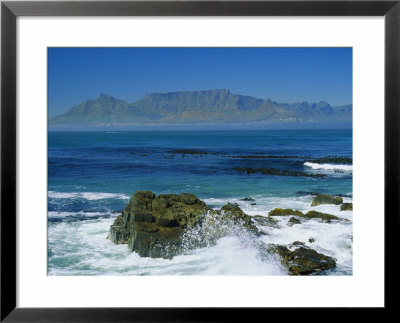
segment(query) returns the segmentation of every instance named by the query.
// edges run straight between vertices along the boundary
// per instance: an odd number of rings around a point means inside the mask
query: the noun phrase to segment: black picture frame
[[[379,1],[264,1],[93,1],[65,2],[49,1],[43,2],[5,1],[1,3],[1,282],[1,322],[126,322],[130,321],[139,322],[238,321],[246,314],[248,321],[257,320],[257,315],[263,316],[266,309],[189,308],[16,308],[17,291],[16,286],[16,196],[17,182],[16,165],[17,161],[16,150],[16,53],[16,19],[20,16],[384,16],[385,22],[385,187],[385,310],[396,309],[396,299],[392,290],[400,284],[394,261],[397,257],[396,235],[399,231],[399,216],[400,196],[399,191],[400,169],[399,129],[400,122],[400,0],[390,1],[383,0]],[[283,309],[269,309],[279,311]]]

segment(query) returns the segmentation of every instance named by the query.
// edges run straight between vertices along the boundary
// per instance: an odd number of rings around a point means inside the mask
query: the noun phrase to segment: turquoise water
[[[344,195],[344,201],[352,201],[352,165],[316,163],[314,159],[334,155],[352,158],[352,130],[274,130],[269,131],[205,131],[79,132],[49,132],[48,141],[48,198],[49,254],[48,270],[50,275],[144,275],[175,274],[179,275],[196,274],[285,274],[285,270],[275,261],[266,262],[258,259],[256,250],[236,237],[227,237],[219,241],[217,245],[206,250],[196,250],[192,254],[176,257],[171,260],[143,258],[128,252],[127,247],[114,245],[106,239],[109,226],[136,190],[151,190],[157,194],[189,192],[195,194],[212,207],[219,207],[229,202],[239,203],[245,212],[251,215],[267,215],[268,211],[276,207],[295,208],[305,211],[309,210],[313,192]],[[261,228],[269,234],[266,242],[287,243],[302,239],[307,242],[309,236],[318,237],[312,247],[336,257],[339,269],[327,274],[352,274],[352,223],[325,224],[312,220],[295,228],[286,226],[286,216],[280,220],[281,229]],[[249,174],[238,171],[236,167],[274,169],[282,173],[294,171],[304,175],[324,175],[324,177],[267,175],[259,173]],[[352,211],[340,212],[337,206],[319,206],[314,209],[352,219]],[[248,197],[256,199],[256,204],[239,200]],[[243,259],[247,259],[247,265],[243,266]]]

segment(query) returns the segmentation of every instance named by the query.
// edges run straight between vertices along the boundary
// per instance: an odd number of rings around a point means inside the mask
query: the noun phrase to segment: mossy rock
[[[328,204],[339,205],[343,203],[343,201],[342,197],[337,196],[333,196],[322,194],[318,194],[318,195],[314,197],[312,201],[311,206],[317,206],[323,204]]]
[[[129,230],[117,225],[112,225],[110,228],[108,238],[109,239],[113,242],[117,244],[126,244],[128,243],[130,238],[130,234]]]
[[[225,205],[220,209],[220,214],[225,218],[228,220],[239,221],[237,220],[242,220],[246,223],[251,223],[251,217],[246,214],[236,203],[234,204],[229,203]]]
[[[123,243],[128,244],[129,249],[136,252],[141,256],[170,258],[180,252],[181,237],[186,228],[192,227],[201,222],[201,217],[211,209],[193,194],[183,193],[179,195],[173,194],[161,194],[157,197],[153,192],[147,191],[136,191],[124,209],[121,216],[117,217],[109,232],[109,239],[118,244]]]
[[[225,205],[220,209],[219,214],[225,221],[234,223],[235,224],[239,224],[256,234],[263,234],[257,228],[254,224],[250,216],[245,213],[236,203],[234,204],[229,203]]]
[[[275,248],[272,248],[280,257],[282,264],[287,268],[290,275],[307,275],[321,272],[322,271],[334,268],[336,267],[336,261],[331,257],[327,256],[305,246],[301,243],[297,243],[297,247],[294,242],[289,248],[285,246],[279,245],[275,246]]]
[[[263,234],[257,228],[250,217],[236,204],[227,204],[219,210],[213,210],[194,195],[189,193],[175,194],[161,194],[157,196],[149,191],[137,191],[133,195],[120,216],[116,218],[110,228],[108,238],[116,244],[128,244],[129,251],[136,252],[141,256],[159,258],[171,258],[186,251],[186,247],[194,248],[203,247],[215,242],[219,238],[229,233],[232,226],[236,226],[243,229],[252,234]],[[204,236],[189,235],[191,229],[201,231]]]
[[[251,216],[252,221],[262,226],[267,226],[275,228],[279,228],[277,220],[271,217],[267,216],[255,215],[256,216]]]
[[[270,216],[287,216],[292,215],[299,216],[303,216],[303,214],[301,211],[289,209],[276,208],[272,210],[267,214]]]
[[[353,209],[353,203],[342,203],[340,207],[340,211],[352,211]]]
[[[295,224],[301,224],[301,221],[294,217],[291,217],[288,222],[288,226],[293,226]]]
[[[312,219],[316,219],[318,218],[322,220],[322,221],[329,222],[332,220],[342,220],[342,219],[336,216],[329,214],[316,211],[313,210],[308,212],[304,215],[305,218]]]

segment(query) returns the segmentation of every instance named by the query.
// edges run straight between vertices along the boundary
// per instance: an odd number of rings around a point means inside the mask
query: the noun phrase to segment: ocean
[[[287,226],[290,216],[275,217],[279,224],[273,227],[257,224],[258,228],[266,234],[258,238],[267,243],[288,245],[298,240],[318,252],[336,258],[336,268],[321,273],[325,275],[352,275],[352,244],[353,238],[352,211],[340,211],[338,205],[322,205],[311,207],[311,202],[316,193],[342,196],[344,202],[352,202],[352,164],[348,162],[330,162],[329,156],[352,158],[352,130],[274,130],[200,131],[148,131],[48,132],[48,275],[288,275],[287,271],[277,258],[265,259],[260,256],[253,238],[233,233],[218,240],[216,244],[206,248],[196,249],[170,259],[148,258],[129,252],[127,245],[115,245],[107,237],[110,226],[136,190],[149,190],[157,194],[166,193],[192,193],[212,207],[218,209],[227,203],[237,203],[247,214],[267,216],[269,211],[275,208],[291,208],[304,212],[315,210],[350,220],[323,223],[318,219],[311,219],[292,226]],[[272,172],[248,171],[266,169]]]

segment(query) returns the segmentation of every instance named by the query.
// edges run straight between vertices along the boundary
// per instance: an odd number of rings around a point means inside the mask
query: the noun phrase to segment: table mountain
[[[221,89],[217,90],[197,91],[189,91],[147,94],[144,98],[133,103],[127,102],[102,93],[96,100],[88,100],[71,108],[68,112],[50,119],[49,126],[104,126],[109,125],[116,126],[120,125],[191,124],[227,124],[250,123],[285,123],[308,122],[317,123],[352,122],[352,105],[333,107],[326,102],[311,103],[305,102],[290,104],[273,102],[269,99],[264,99],[230,93],[229,89]]]

